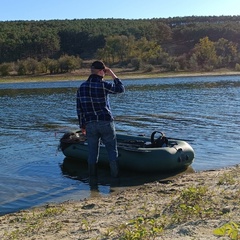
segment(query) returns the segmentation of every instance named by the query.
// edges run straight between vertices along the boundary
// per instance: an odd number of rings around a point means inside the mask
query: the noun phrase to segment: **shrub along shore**
[[[156,78],[162,78],[179,77],[183,77],[206,76],[221,76],[240,75],[240,71],[235,71],[224,69],[218,71],[206,72],[162,72],[156,71],[148,72],[140,71],[135,71],[131,69],[125,69],[113,68],[114,72],[117,74],[120,79],[140,79],[147,78],[145,79]],[[81,69],[70,73],[58,74],[50,74],[34,75],[16,76],[12,76],[0,77],[0,83],[7,83],[30,82],[36,82],[57,81],[80,80],[86,80],[90,73],[90,69]],[[108,76],[104,77],[108,80]]]

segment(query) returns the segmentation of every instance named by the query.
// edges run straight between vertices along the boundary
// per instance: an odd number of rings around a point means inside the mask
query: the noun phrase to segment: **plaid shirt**
[[[122,83],[118,78],[114,79],[114,83],[110,83],[102,80],[102,77],[94,74],[89,76],[88,80],[81,84],[77,92],[77,112],[79,123],[80,128],[84,128],[88,122],[97,121],[112,121],[113,118],[110,107],[108,94],[114,94],[121,93],[125,91],[125,89]]]

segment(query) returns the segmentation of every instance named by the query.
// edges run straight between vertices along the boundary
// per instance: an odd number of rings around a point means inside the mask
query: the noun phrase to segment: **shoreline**
[[[201,240],[205,239],[212,240],[220,238],[213,233],[220,233],[218,229],[225,226],[229,226],[232,222],[230,229],[237,234],[239,240],[240,228],[240,212],[239,208],[240,204],[240,164],[232,167],[215,170],[210,170],[191,173],[180,175],[173,179],[163,182],[157,181],[132,188],[117,191],[109,196],[100,196],[88,198],[80,201],[69,201],[61,203],[47,205],[4,215],[0,217],[0,238],[4,240],[15,239],[23,239],[27,240],[34,239],[102,239],[161,239],[168,240],[172,239],[181,240],[190,240],[194,239]],[[224,239],[230,239],[226,232]],[[135,236],[140,236],[141,233],[142,238],[132,238]]]
[[[132,80],[137,79],[163,78],[182,77],[199,77],[206,76],[204,77],[219,76],[240,76],[240,72],[227,70],[210,72],[167,72],[169,73],[156,72],[148,73],[140,71],[124,71],[120,69],[114,69],[113,67],[114,72],[118,75],[119,78],[123,80],[128,79]],[[8,83],[12,83],[35,82],[43,82],[62,81],[66,81],[77,80],[82,81],[88,78],[90,72],[86,69],[82,71],[80,70],[70,73],[49,75],[51,74],[41,75],[14,76],[0,77],[0,84]],[[105,80],[109,80],[107,75]]]

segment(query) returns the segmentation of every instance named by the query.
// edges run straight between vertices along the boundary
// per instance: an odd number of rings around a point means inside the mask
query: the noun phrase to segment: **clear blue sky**
[[[0,21],[23,20],[40,20],[63,19],[82,19],[89,18],[93,19],[100,18],[117,18],[134,19],[157,18],[179,17],[188,16],[203,16],[240,15],[240,0],[0,0]]]

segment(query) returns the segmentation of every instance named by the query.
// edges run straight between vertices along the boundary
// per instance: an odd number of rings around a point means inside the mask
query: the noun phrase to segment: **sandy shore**
[[[176,239],[180,240],[205,239],[231,239],[228,233],[220,237],[214,234],[214,230],[228,226],[230,231],[237,235],[232,235],[233,239],[240,239],[240,165],[234,167],[212,171],[206,171],[188,174],[180,175],[169,181],[149,183],[141,186],[118,191],[108,196],[94,197],[80,201],[65,202],[61,204],[53,204],[5,215],[0,217],[0,239],[4,240],[15,239],[33,240],[44,239],[148,239],[161,239],[168,240]]]

